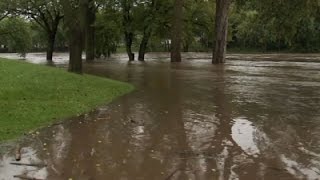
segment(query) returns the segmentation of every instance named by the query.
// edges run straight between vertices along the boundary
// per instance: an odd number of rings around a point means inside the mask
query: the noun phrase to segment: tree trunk
[[[55,44],[56,32],[51,32],[53,33],[48,33],[48,37],[47,48],[46,57],[47,61],[52,61],[53,59],[54,46]]]
[[[46,29],[47,35],[47,53],[46,57],[49,62],[53,60],[53,55],[55,44],[56,36],[58,29],[59,24],[62,18],[63,17],[58,14],[55,18],[53,22],[52,23],[51,28],[48,24]]]
[[[134,58],[134,53],[132,51],[133,35],[133,33],[127,32],[125,33],[126,49],[129,59],[129,61],[134,61],[135,57]]]
[[[182,32],[183,26],[182,28],[183,21],[182,17],[183,15],[183,0],[175,0],[174,9],[174,14],[172,28],[171,41],[172,39],[171,46],[171,62],[181,62],[181,50]]]
[[[133,38],[134,36],[133,31],[133,27],[132,22],[133,24],[132,10],[133,2],[128,0],[124,0],[122,1],[121,1],[123,21],[123,25],[125,37],[126,51],[128,55],[129,59],[129,61],[134,61],[135,57],[134,58],[134,54],[132,51]]]
[[[215,46],[213,52],[213,58],[212,63],[215,64],[220,64],[225,62],[226,52],[227,43],[228,29],[228,14],[231,2],[231,0],[216,0],[216,17],[215,36]]]
[[[72,34],[69,41],[69,48],[70,54],[69,69],[67,69],[71,72],[82,74],[82,59],[83,41],[83,35],[81,29],[73,29]]]
[[[85,35],[85,29],[88,4],[89,6],[88,0],[79,0],[75,2],[78,4],[73,4],[75,3],[70,0],[64,0],[62,1],[61,1],[63,8],[65,17],[64,21],[67,28],[67,33],[69,37],[69,54],[70,58],[69,63],[69,69],[68,67],[69,72],[72,72],[81,74],[82,72],[82,53],[84,45]]]
[[[89,62],[93,62],[95,57],[95,29],[94,25],[96,18],[96,12],[95,7],[92,0],[89,1],[89,6],[87,9],[86,29],[86,61]]]
[[[145,55],[149,39],[151,35],[151,31],[149,26],[149,29],[148,29],[144,31],[144,35],[142,40],[140,44],[139,53],[139,55],[138,60],[140,61],[144,61],[145,57]]]

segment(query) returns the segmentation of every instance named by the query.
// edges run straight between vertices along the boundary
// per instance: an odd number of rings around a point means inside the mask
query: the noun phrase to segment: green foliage
[[[15,17],[17,18],[7,18],[0,22],[0,35],[1,39],[0,40],[0,44],[4,45],[9,48],[10,51],[18,52],[19,53],[23,56],[30,50],[32,41],[31,38],[31,34],[30,25],[28,22],[21,18]]]
[[[33,21],[29,22],[31,29],[32,47],[31,45],[32,50],[37,51],[45,51],[47,47],[48,43],[48,35],[46,31],[38,24]],[[60,49],[64,51],[67,40],[66,34],[64,30],[63,31],[63,26],[64,25],[60,24],[57,31],[55,45],[56,49]]]
[[[2,0],[0,0],[0,22],[2,20],[8,15],[7,8],[8,7],[6,1]]]
[[[204,0],[187,0],[185,7],[185,20],[183,42],[184,50],[187,51],[189,49],[193,51],[207,51],[208,49],[212,49],[212,45],[214,30],[215,18],[215,2],[211,0],[210,1]]]
[[[308,52],[312,52],[320,50],[319,42],[315,39],[320,39],[319,28],[319,5],[317,1],[285,0],[281,1],[277,0],[263,1],[253,0],[251,1],[241,1],[236,4],[237,6],[231,16],[231,26],[233,30],[233,39],[232,46],[235,47],[264,49],[264,51],[271,50],[290,50]]]
[[[229,48],[252,49],[267,51],[289,50],[307,52],[315,52],[320,50],[320,4],[318,0],[270,0],[266,1],[258,0],[235,0],[232,5],[230,14],[229,33]],[[99,56],[103,54],[107,56],[119,46],[123,46],[125,31],[133,40],[133,50],[138,47],[143,38],[151,34],[148,46],[149,51],[168,50],[168,48],[165,42],[171,38],[171,25],[173,14],[173,0],[95,0],[94,2],[98,9],[96,25],[96,42],[97,50],[96,54]],[[76,12],[79,7],[79,0],[68,0],[64,1],[56,0],[0,0],[0,20],[10,12],[12,16],[17,15],[29,18],[32,29],[33,47],[36,49],[40,47],[44,48],[47,43],[49,34],[53,35],[56,27],[58,27],[57,34],[57,42],[58,46],[64,46],[66,39],[65,33],[59,25],[55,27],[55,24],[60,22],[54,19],[63,17],[61,2],[70,1],[69,8],[65,8],[73,15],[80,14]],[[183,42],[184,50],[197,51],[206,51],[212,49],[214,37],[215,9],[215,0],[185,0],[184,9]],[[82,22],[73,21],[78,18],[71,17],[69,22],[82,24]],[[65,18],[63,22],[68,22]],[[35,27],[34,23],[39,25]]]
[[[121,40],[121,26],[122,28],[121,21],[121,16],[120,12],[108,6],[103,11],[99,11],[97,14],[95,26],[96,48],[96,56],[100,58],[102,54],[105,57],[109,57],[112,53],[116,52],[118,45]]]
[[[62,7],[59,0],[9,0],[10,2],[10,8],[9,8],[12,14],[21,15],[25,16],[33,20],[42,27],[45,31],[49,32],[54,30],[56,22],[57,23],[59,23],[59,20],[63,17],[62,8]]]
[[[14,138],[38,127],[48,125],[52,122],[87,112],[99,105],[109,102],[117,97],[133,90],[132,86],[128,84],[103,78],[96,77],[88,75],[79,75],[68,73],[63,70],[40,65],[35,65],[17,61],[0,59],[0,123],[0,141]]]

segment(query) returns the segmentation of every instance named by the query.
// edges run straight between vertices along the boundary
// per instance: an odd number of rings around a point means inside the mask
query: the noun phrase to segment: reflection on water
[[[235,142],[241,147],[241,149],[249,155],[251,155],[258,156],[260,153],[260,151],[257,146],[255,140],[257,136],[257,130],[250,121],[243,119],[235,119],[235,122],[232,128],[232,137]]]
[[[33,157],[49,164],[43,178],[52,179],[122,179],[153,179],[157,180],[172,179],[183,180],[232,179],[320,179],[320,55],[283,54],[259,55],[230,55],[226,65],[214,66],[210,64],[210,55],[203,53],[184,53],[185,61],[181,64],[170,64],[168,53],[156,53],[147,55],[147,62],[127,62],[126,54],[118,54],[106,61],[99,61],[93,64],[85,64],[85,72],[132,83],[137,87],[136,91],[117,100],[111,104],[101,107],[94,112],[73,118],[66,123],[42,130],[36,139],[28,139],[22,145],[34,150]],[[13,173],[23,173],[12,166],[1,165],[0,172],[12,172],[0,175],[9,180]],[[27,60],[34,63],[45,63],[43,54],[29,54]],[[67,63],[67,54],[57,54],[54,61],[59,66]],[[8,159],[14,155],[10,152],[0,160],[1,164],[8,164]]]

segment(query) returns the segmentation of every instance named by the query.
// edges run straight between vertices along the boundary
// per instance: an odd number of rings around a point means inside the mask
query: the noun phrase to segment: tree
[[[119,42],[122,38],[122,31],[121,33],[122,26],[121,22],[122,20],[121,15],[122,13],[117,9],[113,6],[109,4],[106,4],[103,8],[98,11],[95,25],[95,34],[96,38],[95,43],[96,48],[95,49],[95,57],[100,58],[103,54],[104,58],[109,57],[110,57],[112,53],[116,52]]]
[[[142,37],[139,48],[139,53],[138,60],[140,61],[144,61],[148,43],[153,31],[155,21],[157,14],[157,10],[159,9],[158,4],[158,0],[151,0],[149,3],[147,0],[146,5],[141,7],[145,7],[146,6],[146,8],[143,8],[141,15],[142,21],[141,19],[143,29],[142,30]]]
[[[228,14],[231,3],[231,0],[216,0],[216,15],[215,34],[215,46],[213,52],[213,58],[212,63],[215,64],[220,64],[225,62],[226,51],[228,32]]]
[[[172,25],[171,44],[171,62],[181,62],[181,45],[182,41],[183,17],[183,6],[184,0],[175,0],[174,7],[174,13]]]
[[[89,5],[89,1],[87,0],[63,0],[61,2],[65,16],[64,18],[65,22],[65,26],[69,40],[69,54],[70,58],[69,62],[69,66],[68,70],[71,72],[78,73],[82,73],[82,53],[85,40],[84,35],[85,37],[85,33],[87,9]]]
[[[233,39],[230,45],[233,47],[237,47],[243,49],[248,49],[267,51],[273,51],[290,50],[302,52],[316,52],[319,48],[319,25],[319,12],[320,4],[316,1],[285,0],[281,1],[275,0],[271,0],[263,2],[261,1],[254,0],[250,1],[235,1],[234,5],[235,5],[234,11],[230,14],[230,27],[232,27]]]
[[[0,44],[4,45],[8,48],[10,52],[15,52],[19,53],[23,58],[26,54],[31,47],[31,41],[32,43],[31,36],[31,30],[29,24],[24,19],[16,17],[10,17],[12,18],[7,18],[3,19],[0,23]]]
[[[133,7],[133,0],[121,0],[122,15],[123,19],[122,22],[124,31],[125,39],[126,52],[127,52],[129,59],[129,61],[134,61],[135,57],[133,56],[135,56],[132,50],[133,40],[134,36],[133,19],[133,15],[132,11]]]
[[[61,6],[60,5],[59,0],[14,0],[10,2],[12,3],[11,10],[12,12],[20,14],[28,17],[32,19],[46,32],[47,38],[47,59],[48,61],[52,61],[56,37],[58,29],[59,24],[63,17],[62,10]]]

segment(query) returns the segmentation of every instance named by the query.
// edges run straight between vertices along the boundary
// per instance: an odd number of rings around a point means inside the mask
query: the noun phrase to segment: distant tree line
[[[226,46],[230,49],[241,51],[257,51],[261,52],[278,51],[315,52],[320,51],[320,3],[315,0],[271,0],[265,1],[257,0],[134,0],[5,0],[0,0],[0,44],[9,50],[24,53],[36,50],[46,50],[48,62],[52,60],[54,50],[68,50],[70,54],[70,71],[81,72],[81,53],[86,52],[86,61],[91,62],[96,58],[108,57],[117,51],[125,51],[131,61],[137,59],[144,62],[146,52],[153,51],[171,51],[171,61],[176,62],[181,61],[181,51],[190,51],[203,52],[213,51],[213,63],[224,63]]]

